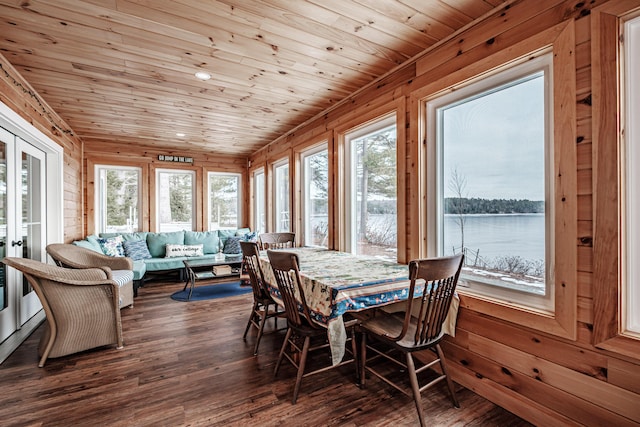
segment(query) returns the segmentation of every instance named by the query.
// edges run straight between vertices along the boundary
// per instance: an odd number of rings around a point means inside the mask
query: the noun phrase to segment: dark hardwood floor
[[[277,379],[273,379],[273,368],[284,333],[267,334],[261,343],[258,357],[253,356],[255,329],[251,330],[245,343],[241,338],[251,306],[251,294],[206,301],[184,303],[170,299],[170,294],[182,288],[182,284],[174,282],[154,282],[142,287],[132,309],[122,309],[125,343],[124,349],[104,348],[48,361],[44,368],[37,368],[37,344],[42,332],[42,326],[0,366],[0,426],[304,426],[415,426],[418,421],[413,401],[376,379],[369,379],[365,390],[355,386],[353,368],[348,365],[304,380],[297,405],[290,404],[295,371],[290,364],[283,364]],[[461,409],[452,406],[442,383],[423,394],[425,413],[432,426],[530,426],[526,422],[466,389],[456,386]]]

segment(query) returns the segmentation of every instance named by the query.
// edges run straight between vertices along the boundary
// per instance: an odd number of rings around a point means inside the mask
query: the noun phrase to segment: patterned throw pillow
[[[193,245],[184,245],[166,244],[165,253],[166,253],[165,257],[169,258],[176,257],[188,257],[203,256],[203,244]]]
[[[226,254],[239,254],[243,251],[241,251],[240,243],[241,237],[228,237],[224,244],[223,253]]]
[[[123,237],[120,235],[115,237],[105,238],[99,238],[97,239],[104,254],[111,256],[118,257],[124,257],[125,255],[123,244]]]
[[[241,237],[241,241],[252,242],[256,242],[258,241],[258,237],[257,232],[250,232],[239,236]]]
[[[126,241],[123,243],[125,255],[133,260],[139,260],[148,259],[152,258],[152,257],[149,251],[145,240],[134,240],[132,241]]]

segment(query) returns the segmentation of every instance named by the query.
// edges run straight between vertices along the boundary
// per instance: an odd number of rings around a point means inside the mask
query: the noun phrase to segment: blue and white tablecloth
[[[373,257],[358,256],[348,253],[316,248],[290,248],[286,251],[297,253],[300,261],[299,268],[305,298],[313,320],[327,327],[334,365],[342,359],[347,336],[342,316],[347,312],[356,312],[375,307],[380,307],[407,300],[409,287],[408,266]],[[274,299],[281,302],[275,279],[265,251],[260,256],[261,267]],[[453,316],[453,328],[455,328],[455,315],[457,315],[457,300],[456,302]],[[454,330],[450,327],[444,330],[452,336]]]

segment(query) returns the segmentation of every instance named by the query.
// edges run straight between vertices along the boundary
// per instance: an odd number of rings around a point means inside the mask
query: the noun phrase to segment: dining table
[[[376,308],[392,311],[402,310],[409,295],[410,280],[408,266],[379,257],[359,255],[316,247],[299,247],[285,249],[298,255],[301,286],[313,321],[327,328],[328,339],[330,346],[333,364],[339,363],[344,356],[347,337],[343,316],[347,313],[355,313]],[[260,261],[264,276],[272,296],[281,306],[282,302],[266,251],[261,251]],[[443,327],[445,333],[454,336],[459,300],[456,296],[453,300]],[[421,287],[416,287],[415,297],[421,296]]]

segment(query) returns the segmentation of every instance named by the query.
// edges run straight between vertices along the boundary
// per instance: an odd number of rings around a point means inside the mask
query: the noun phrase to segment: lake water
[[[544,214],[478,214],[474,215],[465,215],[465,247],[472,252],[479,251],[479,256],[489,263],[497,257],[518,256],[530,261],[543,260],[545,249],[544,245],[545,221]],[[446,254],[452,254],[454,246],[458,252],[461,246],[460,229],[457,215],[445,215],[444,234],[444,248]],[[396,216],[392,215],[377,215],[369,214],[369,228],[381,231],[395,227]],[[395,242],[395,233],[391,240]]]
[[[469,249],[474,251],[479,250],[480,257],[489,260],[496,257],[509,256],[518,256],[530,260],[544,260],[545,220],[544,214],[522,214],[484,215],[464,215],[464,230],[465,246]],[[461,244],[460,229],[457,215],[445,215],[444,229],[445,233],[445,252],[450,253],[453,247],[459,248]]]

